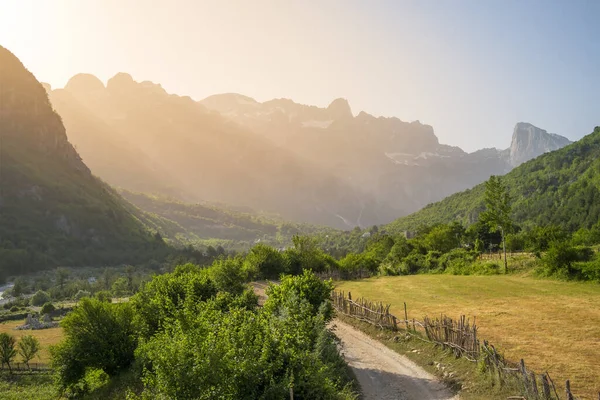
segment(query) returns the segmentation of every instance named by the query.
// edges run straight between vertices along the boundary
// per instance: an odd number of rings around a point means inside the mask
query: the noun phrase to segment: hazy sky
[[[417,1],[289,0],[178,0],[0,0],[0,44],[13,51],[39,79],[61,88],[72,75],[81,72],[92,73],[105,81],[119,71],[128,72],[137,80],[150,80],[162,84],[167,91],[200,99],[215,93],[237,92],[262,100],[284,97],[306,104],[325,106],[336,97],[347,97],[355,114],[363,110],[375,115],[395,116],[407,121],[418,120],[432,125],[441,141],[470,151],[484,147],[508,147],[515,122],[526,121],[576,140],[600,124],[600,1],[448,0]]]

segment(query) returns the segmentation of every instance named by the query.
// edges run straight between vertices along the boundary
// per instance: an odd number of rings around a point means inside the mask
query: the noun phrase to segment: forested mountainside
[[[290,246],[294,235],[324,235],[338,233],[335,229],[306,224],[287,222],[276,216],[258,214],[249,210],[234,209],[225,205],[183,203],[173,199],[133,192],[121,189],[119,193],[127,200],[144,212],[147,218],[152,221],[152,227],[161,233],[166,240],[181,245],[215,245],[219,243],[237,250],[246,250],[258,242],[271,245],[278,248]]]
[[[73,77],[63,89],[50,90],[50,100],[64,119],[69,137],[92,172],[112,185],[136,192],[151,193],[193,203],[206,201],[249,207],[260,212],[276,213],[289,220],[330,226],[343,229],[385,223],[419,209],[426,204],[484,181],[492,174],[502,174],[511,169],[514,162],[533,157],[562,145],[558,137],[527,124],[517,124],[512,145],[508,150],[485,149],[469,154],[456,147],[439,144],[432,127],[418,122],[407,123],[395,118],[377,118],[362,112],[355,118],[346,99],[336,99],[327,109],[302,105],[283,99],[260,103],[242,95],[217,95],[198,102],[166,92],[160,85],[149,82],[137,82],[127,74],[119,73],[105,84],[92,75],[80,74]]]
[[[11,52],[0,46],[0,275],[23,274],[33,270],[60,265],[96,265],[133,262],[161,256],[167,251],[166,245],[149,234],[142,223],[132,214],[127,203],[107,185],[93,176],[67,138],[61,118],[52,108],[45,89]]]
[[[596,127],[593,132],[575,143],[556,151],[541,156],[519,166],[502,178],[513,200],[513,215],[515,222],[523,227],[532,226],[545,226],[551,224],[559,224],[567,229],[590,228],[600,220],[600,127]],[[467,224],[476,221],[478,215],[484,208],[485,185],[481,184],[469,190],[452,195],[441,201],[430,205],[411,215],[400,218],[388,225],[391,231],[415,230],[421,226],[458,221]]]
[[[523,162],[566,145],[571,141],[561,136],[549,133],[528,123],[519,123],[515,126],[510,147],[505,150],[483,149],[469,154],[457,147],[440,144],[431,126],[418,122],[404,122],[396,118],[377,117],[361,111],[355,118],[347,101],[343,99],[336,99],[326,108],[298,104],[288,99],[276,99],[261,103],[249,97],[236,94],[223,94],[209,97],[201,102],[207,107],[311,161],[340,178],[375,195],[378,200],[392,204],[399,216],[416,211],[426,205],[456,192],[470,188],[494,175],[502,175]]]

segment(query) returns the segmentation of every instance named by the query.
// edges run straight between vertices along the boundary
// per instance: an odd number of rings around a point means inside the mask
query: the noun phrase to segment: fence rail
[[[10,368],[5,364],[0,365],[0,370],[5,371],[14,371],[12,372],[20,371],[43,372],[47,372],[51,371],[50,365],[43,363],[29,363],[29,367],[24,363],[11,363]]]
[[[482,345],[477,335],[477,327],[474,318],[472,322],[463,315],[457,321],[443,315],[434,319],[425,316],[423,321],[408,318],[407,306],[404,302],[404,319],[398,318],[389,312],[391,306],[363,299],[353,300],[350,292],[332,291],[332,303],[337,312],[352,318],[367,322],[380,328],[395,331],[402,329],[407,333],[452,351],[457,358],[462,357],[475,362],[482,362],[485,366],[485,370],[492,376],[497,378],[500,385],[515,381],[524,399],[531,400],[575,400],[570,388],[570,381],[566,380],[565,391],[565,397],[560,397],[552,380],[547,372],[540,375],[526,368],[524,360],[519,363],[512,363],[508,361],[497,351],[495,347],[485,340]]]

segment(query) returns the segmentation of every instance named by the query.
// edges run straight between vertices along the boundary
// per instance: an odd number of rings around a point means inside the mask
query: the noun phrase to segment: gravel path
[[[452,394],[450,390],[433,376],[407,358],[393,351],[381,343],[343,322],[336,319],[332,325],[333,332],[342,340],[342,352],[346,360],[354,372],[362,388],[364,400],[458,400],[460,396]]]

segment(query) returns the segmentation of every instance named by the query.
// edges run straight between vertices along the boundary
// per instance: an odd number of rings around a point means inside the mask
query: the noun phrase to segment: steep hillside
[[[593,133],[570,145],[527,162],[514,169],[503,178],[513,199],[513,215],[516,222],[524,227],[534,225],[559,224],[570,230],[574,230],[583,227],[590,227],[599,222],[600,216],[600,127],[596,127]],[[429,205],[418,212],[399,219],[388,225],[388,229],[395,231],[414,230],[420,226],[459,221],[468,224],[474,222],[483,208],[484,185],[480,184],[471,189],[451,196],[439,202]]]
[[[110,79],[106,86],[93,76],[79,75],[72,78],[64,89],[52,91],[50,97],[58,112],[64,115],[70,138],[77,147],[93,172],[112,185],[131,190],[171,196],[190,202],[206,201],[230,204],[278,214],[287,219],[346,228],[361,224],[386,222],[398,214],[388,203],[381,201],[364,189],[350,184],[326,169],[215,113],[189,98],[169,94],[159,85],[148,82],[135,82],[130,75],[121,73]]]
[[[68,140],[61,118],[52,108],[45,89],[11,52],[0,46],[0,276],[60,265],[101,265],[107,263],[127,263],[137,262],[164,254],[166,247],[162,241],[155,241],[140,222],[130,211],[126,203],[106,185],[93,176]]]
[[[232,209],[222,205],[217,206],[209,204],[192,204],[182,203],[172,199],[121,190],[120,194],[130,202],[146,213],[147,218],[153,221],[154,228],[159,231],[165,237],[180,244],[204,244],[214,242],[230,242],[233,247],[240,249],[246,249],[258,242],[267,243],[277,247],[291,246],[293,234],[305,235],[335,233],[334,229],[305,224],[292,223],[284,221],[280,218]]]

